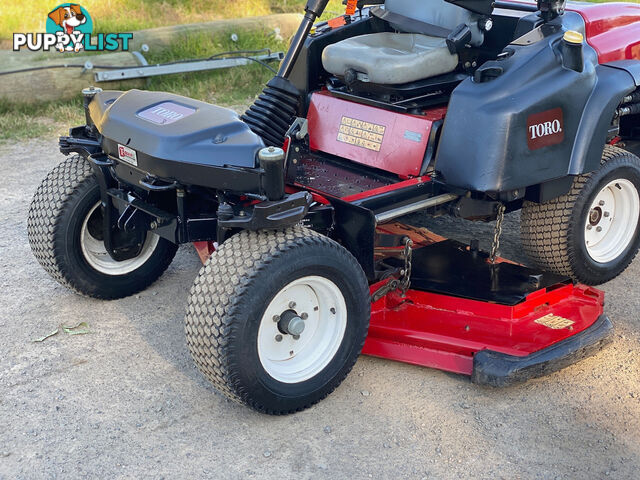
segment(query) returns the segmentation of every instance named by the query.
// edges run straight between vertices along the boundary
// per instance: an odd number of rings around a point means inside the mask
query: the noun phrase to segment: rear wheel
[[[153,234],[147,234],[142,241],[139,253],[133,258],[118,262],[108,254],[103,241],[102,212],[99,187],[88,162],[80,156],[71,156],[52,170],[37,190],[30,207],[28,222],[28,236],[32,251],[39,262],[55,280],[78,293],[96,298],[111,299],[124,297],[142,290],[159,278],[169,265],[176,254],[177,246]]]
[[[604,152],[601,169],[593,173],[576,177],[569,193],[551,201],[540,204],[526,202],[522,210],[521,233],[524,250],[531,260],[542,268],[571,277],[583,283],[597,285],[611,280],[621,274],[633,260],[640,247],[640,159],[627,151],[607,145]]]
[[[342,247],[328,238],[299,226],[282,231],[262,232],[241,232],[227,240],[209,259],[202,269],[192,288],[185,319],[187,344],[198,367],[216,387],[232,399],[266,414],[285,414],[301,410],[314,404],[330,393],[341,383],[353,366],[362,348],[367,333],[370,312],[369,289],[364,273],[354,257]]]

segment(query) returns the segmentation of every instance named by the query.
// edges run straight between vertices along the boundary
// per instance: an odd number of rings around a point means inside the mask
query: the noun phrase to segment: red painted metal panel
[[[640,59],[640,6],[628,3],[611,3],[592,5],[571,3],[568,10],[580,13],[585,21],[587,42],[598,52],[600,64],[627,59]]]
[[[471,375],[473,370],[473,357],[469,355],[453,353],[442,349],[425,347],[401,342],[389,341],[388,339],[376,337],[371,335],[367,339],[363,352],[364,354],[397,361],[414,365],[423,366],[466,375]]]
[[[553,345],[590,327],[603,312],[604,293],[591,287],[567,285],[551,291],[541,290],[530,295],[525,302],[513,307],[412,290],[404,298],[396,291],[373,304],[369,334],[363,350],[365,354],[469,375],[472,370],[474,353],[486,349],[516,356],[525,356]],[[550,314],[574,321],[570,328],[556,329],[534,322]],[[372,292],[379,288],[378,284],[372,286]]]
[[[433,123],[444,118],[446,112],[445,108],[433,109],[423,116],[402,114],[348,101],[334,97],[328,91],[313,93],[307,118],[308,122],[310,149],[331,154],[406,177],[419,175]]]
[[[214,242],[209,241],[201,241],[197,242],[192,242],[197,252],[202,263],[204,264],[215,250]]]
[[[431,181],[431,177],[427,176],[424,176],[398,182],[393,184],[359,193],[341,198],[345,201],[352,202],[366,198],[368,198],[385,193],[415,185]]]

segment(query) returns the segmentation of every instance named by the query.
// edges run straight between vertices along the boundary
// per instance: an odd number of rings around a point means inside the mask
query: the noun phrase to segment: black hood
[[[104,152],[117,157],[117,144],[124,145],[142,154],[141,158],[166,160],[201,165],[222,167],[227,166],[251,168],[255,167],[257,153],[264,145],[263,141],[231,110],[170,93],[135,90],[125,92],[107,91],[98,93],[89,106],[91,119],[102,136]],[[139,165],[144,169],[152,171],[152,166]]]

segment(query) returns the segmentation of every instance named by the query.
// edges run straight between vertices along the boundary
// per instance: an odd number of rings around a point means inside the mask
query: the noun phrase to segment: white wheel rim
[[[105,247],[103,240],[96,238],[91,234],[89,227],[89,221],[92,216],[100,206],[99,201],[90,211],[84,220],[81,231],[80,243],[83,256],[90,266],[101,273],[112,276],[129,274],[139,268],[149,260],[158,245],[159,239],[157,235],[149,233],[146,237],[144,244],[139,255],[131,259],[120,261],[114,260],[108,253]]]
[[[298,383],[309,379],[320,373],[335,356],[343,340],[347,323],[347,312],[346,303],[340,289],[331,281],[323,277],[315,276],[307,276],[290,283],[277,293],[266,309],[260,323],[257,340],[258,355],[264,369],[274,379],[284,383]],[[292,335],[281,331],[281,324],[277,321],[286,311],[294,311],[298,317],[304,318],[304,331],[296,338]]]
[[[627,179],[618,179],[607,184],[597,195],[589,210],[585,225],[585,243],[588,254],[596,263],[607,263],[613,261],[623,254],[633,240],[637,228],[640,215],[640,197],[634,184]]]

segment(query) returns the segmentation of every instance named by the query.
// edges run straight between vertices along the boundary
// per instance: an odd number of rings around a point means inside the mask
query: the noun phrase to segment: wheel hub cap
[[[598,224],[601,220],[603,215],[602,214],[602,210],[599,206],[591,210],[589,218],[589,221],[592,226],[597,226]]]
[[[291,310],[286,310],[280,317],[278,324],[278,328],[282,333],[297,336],[301,335],[304,331],[305,327],[305,322],[295,311]]]

